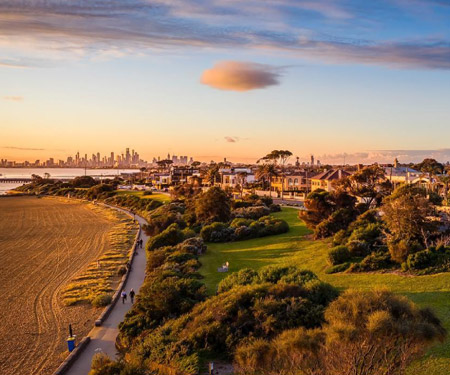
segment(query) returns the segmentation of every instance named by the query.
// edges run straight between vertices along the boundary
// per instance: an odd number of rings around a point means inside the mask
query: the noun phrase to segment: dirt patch
[[[115,222],[79,202],[65,202],[54,199],[38,199],[34,197],[12,197],[0,199],[0,281],[2,297],[0,301],[0,374],[5,375],[19,374],[23,375],[50,374],[58,367],[66,350],[65,340],[68,334],[68,323],[72,324],[75,333],[80,339],[89,332],[101,310],[87,305],[64,306],[62,302],[61,291],[69,281],[109,248],[109,233]]]

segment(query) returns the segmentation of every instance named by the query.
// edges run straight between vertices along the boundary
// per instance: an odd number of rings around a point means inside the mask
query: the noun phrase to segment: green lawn
[[[150,195],[144,195],[144,191],[128,190],[117,190],[116,193],[120,195],[128,194],[129,195],[133,195],[137,196],[142,199],[151,199],[165,203],[171,201],[171,199],[169,195],[161,193],[155,192],[157,193],[154,192]]]
[[[326,256],[329,246],[326,241],[313,241],[303,238],[309,232],[303,223],[297,219],[297,209],[283,207],[283,211],[274,215],[288,221],[291,230],[286,234],[230,243],[208,244],[208,252],[201,257],[202,267],[200,271],[202,275],[210,293],[214,293],[218,282],[227,275],[216,271],[227,260],[230,264],[230,273],[246,267],[257,269],[268,264],[295,264],[303,268],[312,270],[323,280],[343,289],[351,287],[355,288],[368,289],[376,287],[386,287],[395,292],[406,295],[421,306],[430,306],[444,322],[446,327],[450,332],[450,273],[444,273],[435,275],[410,277],[393,274],[370,273],[352,274],[325,274],[327,263]],[[410,369],[409,374],[420,375],[434,375],[450,373],[450,339],[443,344],[438,345],[431,349],[425,359],[416,364]]]

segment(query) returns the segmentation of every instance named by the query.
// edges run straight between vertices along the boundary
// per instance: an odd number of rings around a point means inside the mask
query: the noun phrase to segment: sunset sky
[[[53,157],[64,158],[78,151],[82,153],[121,151],[128,147],[138,150],[144,158],[170,153],[191,155],[200,160],[223,159],[253,161],[275,148],[288,149],[305,161],[312,152],[324,162],[351,162],[390,161],[398,155],[404,162],[433,156],[443,161],[450,160],[450,0],[388,0],[384,1],[292,0],[153,0],[0,0],[0,158],[20,160]]]

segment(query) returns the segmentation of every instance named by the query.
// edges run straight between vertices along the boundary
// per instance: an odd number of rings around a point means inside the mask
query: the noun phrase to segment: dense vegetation
[[[347,334],[349,349],[342,363],[336,361],[333,374],[345,370],[356,370],[351,365],[353,359],[360,354],[356,348],[363,342],[390,340],[404,343],[392,356],[400,351],[404,354],[387,374],[400,374],[408,363],[419,356],[432,342],[445,336],[445,331],[436,317],[427,310],[420,310],[409,302],[385,292],[377,292],[372,295],[360,294],[358,298],[347,294],[339,297],[336,289],[329,284],[320,281],[315,273],[293,266],[269,266],[256,270],[248,268],[231,274],[220,282],[215,295],[208,297],[199,272],[199,256],[208,252],[202,238],[210,240],[213,232],[251,226],[268,220],[267,227],[285,221],[277,217],[265,216],[255,219],[234,216],[235,202],[226,199],[219,202],[210,196],[226,196],[213,188],[209,197],[207,192],[194,194],[153,210],[146,230],[154,236],[147,246],[148,260],[146,280],[134,306],[121,326],[117,346],[122,354],[121,359],[115,362],[101,354],[95,358],[91,374],[114,375],[137,374],[200,374],[207,359],[220,359],[234,364],[237,371],[244,374],[285,373],[312,373],[321,369],[308,359],[289,369],[287,363],[302,350],[300,346],[294,346],[291,354],[273,349],[281,342],[309,342],[308,357],[336,359],[338,350],[336,334]],[[258,362],[260,346],[266,348],[261,353],[271,353],[272,362]],[[200,211],[196,202],[206,196],[210,205],[221,205],[210,209],[202,202]],[[386,364],[379,354],[374,362],[382,370]],[[400,321],[410,323],[410,331],[400,331]],[[390,324],[399,328],[389,333],[382,328]],[[379,323],[380,329],[373,333],[369,324]],[[345,323],[347,328],[342,332],[338,329]],[[344,313],[354,316],[353,322]],[[258,202],[244,208],[259,206]]]
[[[305,204],[307,210],[299,213],[300,218],[304,220],[310,228],[314,230],[314,239],[332,237],[334,246],[329,253],[330,273],[346,271],[351,272],[376,271],[397,268],[417,274],[434,273],[450,270],[450,226],[445,214],[438,209],[443,200],[434,192],[417,185],[402,185],[393,190],[384,178],[384,171],[375,165],[365,168],[351,176],[338,182],[332,192],[317,190],[308,195]]]

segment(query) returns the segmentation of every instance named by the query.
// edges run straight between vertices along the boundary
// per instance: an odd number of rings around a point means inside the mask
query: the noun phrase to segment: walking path
[[[132,306],[129,296],[124,304],[119,300],[102,326],[93,328],[89,334],[91,341],[77,359],[66,374],[69,375],[87,375],[91,368],[92,357],[98,352],[102,352],[114,358],[116,355],[115,341],[119,331],[118,328],[119,323],[123,321],[125,315]],[[132,287],[137,294],[144,281],[146,265],[146,258],[145,245],[148,238],[142,230],[140,237],[143,241],[143,249],[139,249],[135,255],[129,277],[125,285],[125,289],[128,295]],[[141,226],[147,222],[144,219],[136,214],[136,219]]]

